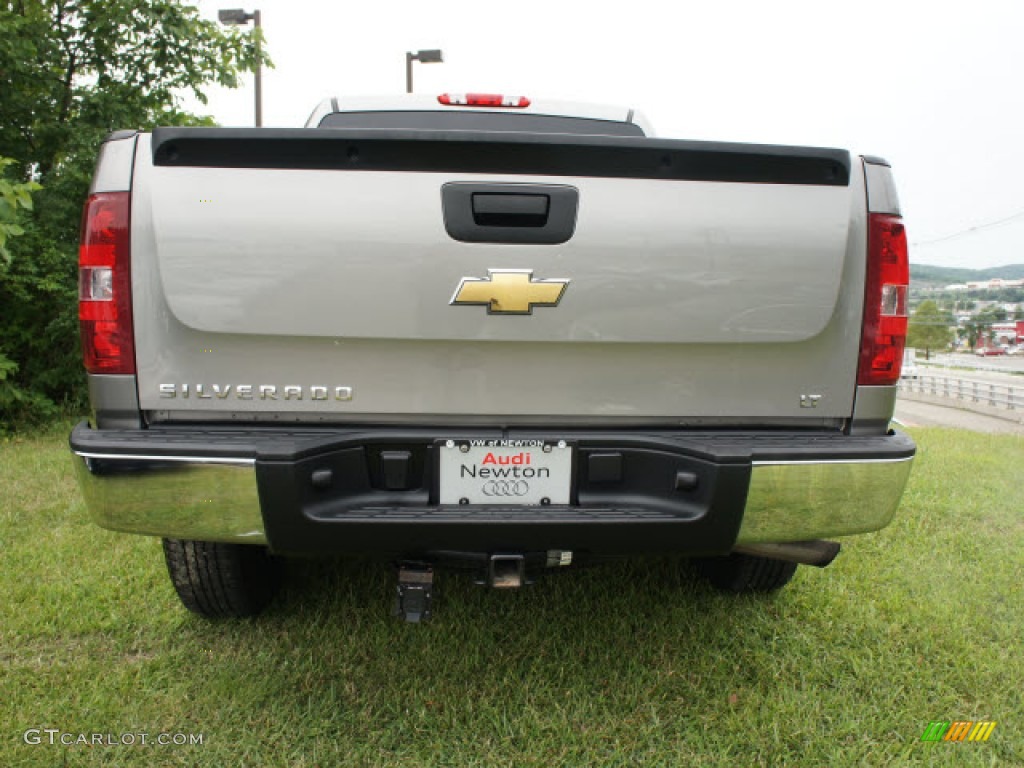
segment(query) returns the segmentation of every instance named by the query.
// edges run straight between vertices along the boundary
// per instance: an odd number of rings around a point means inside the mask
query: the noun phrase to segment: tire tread
[[[280,583],[280,562],[268,554],[265,548],[238,544],[171,539],[163,539],[163,549],[171,581],[183,605],[190,611],[209,618],[234,618],[256,615],[270,602]]]

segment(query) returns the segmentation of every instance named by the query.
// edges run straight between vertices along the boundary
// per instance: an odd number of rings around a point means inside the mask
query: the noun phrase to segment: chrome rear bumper
[[[890,459],[808,462],[754,462],[743,521],[737,539],[737,544],[796,541],[856,534],[878,530],[889,524],[898,506],[911,470],[913,456]]]
[[[74,462],[78,481],[92,519],[98,525],[109,530],[182,539],[260,544],[267,543],[256,484],[255,461],[223,463],[211,460],[115,459],[75,455]],[[96,472],[97,461],[126,462],[126,471]]]
[[[115,433],[96,441],[97,432],[81,424],[71,438],[76,472],[90,514],[95,523],[110,530],[173,538],[274,545],[267,531],[265,501],[261,503],[258,466],[267,452],[251,441],[232,455],[188,450],[190,440],[145,439],[140,431],[120,444]],[[765,459],[780,441],[756,436],[745,463],[738,457],[741,438],[730,434],[724,462],[749,468],[749,484],[730,539],[736,545],[828,538],[877,530],[889,524],[899,503],[912,466],[915,445],[904,435],[871,438],[878,450],[850,451],[851,442],[870,438],[840,438],[825,441],[817,459],[802,448],[802,458]],[[671,516],[651,514],[629,518],[629,513],[586,516],[586,509],[575,507],[573,523],[614,528],[617,522],[652,532],[651,550],[678,549],[656,540],[658,528],[650,523],[671,521]],[[402,526],[454,525],[455,515],[445,517],[443,509],[430,509],[418,518],[409,512],[419,507],[403,508],[391,518],[374,506],[373,522],[394,536]],[[548,522],[562,522],[557,509],[549,509],[555,520],[519,517],[514,523],[540,531]],[[322,440],[325,433],[301,433],[296,455],[302,454],[302,439]],[[473,526],[472,510],[462,508],[457,523]],[[371,516],[363,514],[353,521],[338,514],[330,521],[371,523]],[[494,514],[481,516],[480,526],[494,522]],[[365,430],[350,438],[356,443],[368,436]],[[225,443],[220,435],[202,445]],[[686,440],[699,440],[701,435],[685,435]],[[271,456],[280,467],[281,455]],[[635,541],[629,549],[644,548]],[[626,500],[617,505],[625,511]]]

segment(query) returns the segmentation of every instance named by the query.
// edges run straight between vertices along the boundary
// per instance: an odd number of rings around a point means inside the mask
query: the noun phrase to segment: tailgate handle
[[[549,184],[450,182],[441,186],[442,208],[445,228],[450,237],[461,242],[480,243],[557,244],[566,242],[574,235],[580,194],[577,188],[567,185]]]
[[[548,195],[536,194],[505,194],[476,193],[472,195],[472,211],[475,224],[486,227],[543,227],[547,224],[550,199]]]

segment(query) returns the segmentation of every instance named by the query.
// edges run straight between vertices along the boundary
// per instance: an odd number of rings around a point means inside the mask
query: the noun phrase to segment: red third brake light
[[[909,266],[907,240],[904,226],[899,216],[872,213],[869,217],[868,253],[862,333],[858,380],[858,385],[894,385],[899,380],[907,331],[907,294],[909,283]]]
[[[453,106],[522,108],[530,106],[530,101],[527,97],[519,96],[509,97],[499,94],[484,94],[478,93],[456,94],[445,93],[439,96],[438,100],[442,105]]]
[[[84,206],[79,257],[79,318],[85,367],[90,374],[134,374],[136,370],[132,321],[129,238],[129,192],[113,192],[96,194],[89,197]]]

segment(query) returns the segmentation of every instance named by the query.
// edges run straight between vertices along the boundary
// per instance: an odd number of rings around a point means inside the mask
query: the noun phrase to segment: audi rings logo
[[[526,495],[529,491],[529,484],[523,480],[490,480],[482,486],[482,492],[485,496],[494,497],[520,497]]]

